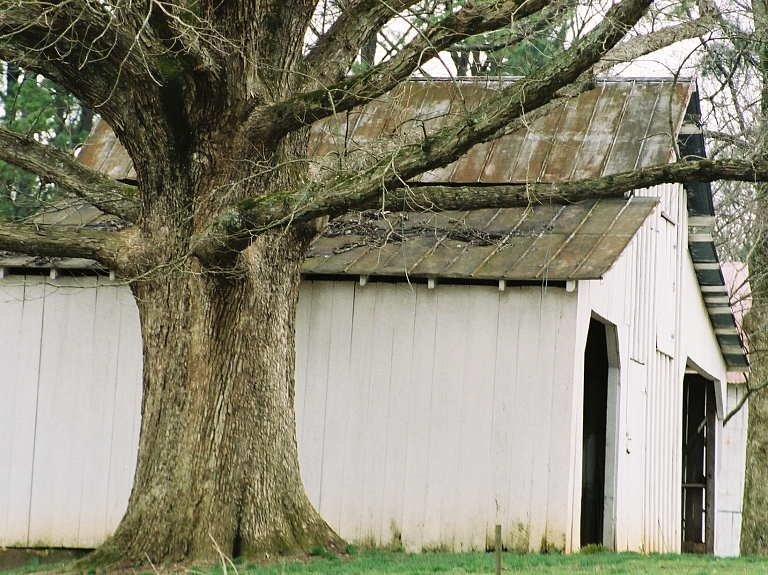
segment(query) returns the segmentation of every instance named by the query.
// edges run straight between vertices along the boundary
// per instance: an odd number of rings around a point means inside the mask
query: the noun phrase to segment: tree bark
[[[763,390],[750,396],[747,434],[741,546],[741,553],[747,555],[768,555],[768,486],[765,480],[765,470],[768,463],[768,394]],[[752,238],[753,246],[749,258],[749,277],[752,301],[752,307],[745,320],[745,329],[752,352],[750,356],[751,368],[750,379],[754,387],[768,380],[768,358],[763,351],[768,343],[768,185],[761,184],[756,187],[755,220],[756,237]],[[764,46],[758,43],[757,52],[760,66],[761,94],[762,130],[768,127],[768,52]],[[753,0],[752,5],[756,38],[764,38],[768,30],[768,3],[764,0]],[[758,159],[765,159],[768,155],[765,149],[757,149]]]
[[[146,561],[160,562],[218,558],[216,544],[229,556],[302,552],[319,545],[338,550],[345,544],[320,517],[307,498],[299,472],[294,411],[294,326],[301,264],[314,230],[306,226],[295,226],[288,231],[263,234],[241,256],[237,270],[225,273],[204,273],[194,261],[186,272],[175,270],[132,285],[140,311],[144,358],[142,423],[136,475],[127,513],[113,536],[87,562]]]

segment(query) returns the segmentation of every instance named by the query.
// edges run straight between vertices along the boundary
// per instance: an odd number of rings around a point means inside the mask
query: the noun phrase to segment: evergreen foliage
[[[3,64],[4,82],[0,91],[0,125],[15,132],[32,136],[37,140],[71,152],[84,141],[91,129],[93,113],[81,105],[75,97],[44,77],[26,72],[13,65]],[[63,190],[30,173],[0,161],[0,221],[17,221],[37,213],[63,196]]]

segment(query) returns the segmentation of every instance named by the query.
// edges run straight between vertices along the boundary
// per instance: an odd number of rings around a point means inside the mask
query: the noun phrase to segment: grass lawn
[[[563,555],[519,554],[502,554],[503,573],[549,574],[554,575],[577,573],[626,574],[666,574],[695,575],[749,573],[768,573],[768,559],[754,558],[716,558],[709,556],[683,555],[643,555],[635,553],[601,553]],[[342,559],[317,557],[306,563],[286,563],[264,567],[247,563],[236,565],[239,575],[246,573],[254,575],[308,575],[312,574],[345,575],[377,575],[382,574],[425,575],[438,573],[457,574],[485,574],[494,573],[494,555],[490,553],[434,553],[414,554],[368,551]],[[224,575],[221,566],[217,566],[211,575]],[[226,575],[233,575],[231,565]]]
[[[598,552],[600,553],[563,555],[518,554],[504,553],[503,558],[503,572],[507,574],[517,573],[549,575],[598,573],[603,574],[625,574],[640,575],[647,574],[692,575],[762,573],[768,574],[768,558],[716,558],[709,556],[685,555],[670,555]],[[303,561],[287,560],[267,565],[256,564],[246,561],[235,561],[234,565],[227,564],[226,575],[391,575],[470,574],[490,574],[494,572],[494,555],[490,553],[434,553],[414,554],[386,551],[365,551],[339,558],[332,555],[316,556]],[[213,566],[158,566],[156,571],[151,568],[121,569],[120,575],[168,575],[174,573],[189,575],[224,575],[225,571],[220,563]],[[48,574],[56,572],[73,572],[71,564],[60,564],[55,566],[32,566],[1,572],[6,575],[38,572]],[[104,571],[89,570],[81,575],[98,575]]]

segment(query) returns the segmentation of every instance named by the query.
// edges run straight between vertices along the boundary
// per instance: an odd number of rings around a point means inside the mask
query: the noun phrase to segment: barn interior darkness
[[[606,439],[609,361],[607,347],[606,326],[592,317],[590,323],[584,355],[584,386],[582,464],[581,527],[581,547],[592,544],[603,544],[605,479],[606,463]]]
[[[714,553],[714,514],[710,512],[714,507],[714,430],[716,419],[716,407],[713,382],[697,374],[685,374],[683,384],[683,422],[682,551],[696,553]]]

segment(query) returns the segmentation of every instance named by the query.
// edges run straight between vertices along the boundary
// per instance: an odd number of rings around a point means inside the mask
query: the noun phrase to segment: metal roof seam
[[[630,90],[626,92],[620,113],[616,121],[616,129],[613,131],[610,146],[608,146],[608,152],[604,157],[599,175],[604,176],[611,158],[612,157],[616,147],[615,145],[618,138],[618,128],[623,122],[629,107],[629,102],[636,85],[636,82],[631,82],[631,86]]]
[[[503,238],[498,246],[476,267],[470,275],[473,276],[495,255],[500,251],[509,239],[515,232],[526,218],[530,212],[531,207],[529,206],[524,209],[521,216],[516,223]],[[494,218],[497,217],[501,211],[500,209]]]
[[[534,238],[533,242],[525,250],[507,269],[502,276],[505,278],[509,271],[519,264],[534,248],[543,236],[547,235],[547,229]],[[554,215],[547,225],[550,236],[551,234],[551,230],[554,223],[567,207],[566,205],[562,205],[558,211]],[[553,208],[555,206],[550,204]],[[534,277],[538,277],[535,274]],[[474,275],[474,271],[472,275]]]
[[[620,217],[627,209],[634,200],[636,196],[631,196],[628,200],[622,207],[609,226],[605,231],[598,239],[593,246],[579,263],[573,271],[568,277],[573,278],[581,268],[588,260],[602,242],[609,232],[614,226]],[[615,262],[614,260],[603,273],[603,275],[609,271]],[[645,219],[650,216],[653,212],[652,210]]]
[[[644,132],[644,134],[640,141],[640,146],[632,169],[637,170],[649,137],[649,132],[653,123],[654,116],[658,112],[659,102],[663,91],[659,89],[654,102],[653,111],[649,116],[648,123]]]
[[[534,276],[538,278],[570,242],[576,235],[600,204],[600,200],[598,199],[569,236],[554,253],[552,253],[540,271]]]
[[[434,245],[429,249],[409,268],[407,268],[407,273],[413,273],[416,267],[435,251],[439,246],[445,242],[450,232],[446,232],[442,237],[438,238],[437,235],[436,219],[435,222],[435,236],[436,240]],[[461,218],[458,218],[451,229],[456,229],[460,224],[460,222],[464,220],[470,212],[469,211],[465,211]],[[456,259],[462,255],[463,251],[447,264],[446,269]],[[464,249],[468,249],[469,243]]]
[[[598,110],[600,102],[605,93],[605,86],[600,86],[600,93],[596,99],[591,113],[589,122],[588,122],[584,132],[585,134],[589,134]],[[572,168],[568,179],[573,179],[579,164],[580,155],[584,149],[587,138],[585,137],[581,139],[579,147],[574,157],[573,167]]]

